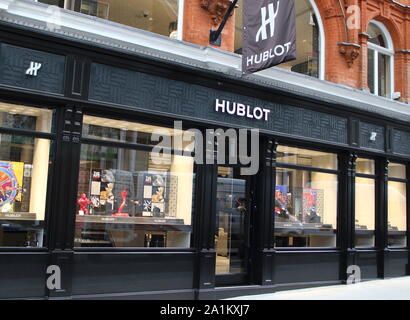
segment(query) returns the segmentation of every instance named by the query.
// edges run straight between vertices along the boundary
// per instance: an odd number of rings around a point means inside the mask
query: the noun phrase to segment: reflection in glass
[[[246,195],[246,177],[239,175],[239,168],[218,167],[217,191],[216,224],[215,246],[216,252],[216,274],[226,274],[245,273],[247,268],[246,261],[247,252],[246,243],[246,239],[247,235],[246,228],[248,216],[248,205]]]
[[[328,153],[305,149],[297,148],[286,146],[279,145],[277,149],[277,163],[284,163],[288,164],[306,166],[319,168],[337,170],[337,155],[335,154]]]
[[[389,61],[390,57],[386,55],[379,53],[378,54],[378,91],[379,89],[378,95],[387,97],[390,91],[389,85],[390,81],[389,79],[390,77],[390,65]]]
[[[147,151],[83,144],[81,148],[80,171],[79,175],[75,243],[77,247],[190,247],[191,223],[194,187],[193,158],[184,156],[174,155],[162,158],[162,163],[151,153]]]
[[[374,175],[375,173],[375,161],[370,159],[360,158],[359,157],[356,161],[356,173],[363,174]]]
[[[145,30],[173,38],[177,38],[178,30],[178,12],[179,0],[140,0],[136,1],[116,0],[65,0],[65,9],[78,11],[85,14],[108,20],[136,28]]]
[[[367,34],[368,32],[369,37],[368,42],[375,44],[381,47],[387,48],[386,41],[385,37],[383,33],[378,26],[377,27],[374,23],[370,23],[368,27]]]
[[[0,127],[25,130],[45,132],[47,133],[51,132],[52,128],[52,121],[53,111],[51,110],[37,108],[33,107],[17,105],[0,102]]]
[[[43,247],[43,241],[45,213],[47,190],[50,149],[51,141],[44,139],[39,139],[34,137],[0,134],[0,246],[15,247]]]
[[[375,243],[375,179],[356,177],[355,196],[355,247],[374,247]]]
[[[184,131],[174,128],[168,128],[145,124],[112,119],[102,118],[93,116],[85,115],[83,121],[82,137],[100,140],[116,142],[123,142],[133,144],[138,144],[150,146],[155,146],[166,136],[172,144],[168,147],[178,150],[194,151],[194,139],[195,135],[188,131]],[[153,134],[156,133],[162,136],[160,140],[153,140]]]
[[[336,247],[337,213],[337,175],[325,173],[281,168],[277,168],[276,173],[275,206],[274,212],[275,216],[275,247]]]
[[[59,6],[60,0],[38,0],[38,2],[50,5]]]
[[[368,63],[367,67],[368,73],[368,86],[371,93],[375,94],[375,51],[370,49],[368,49]]]
[[[406,201],[406,183],[402,182],[389,181],[388,184],[388,245],[393,246],[406,247],[406,212],[407,208]]]
[[[389,178],[393,178],[406,179],[406,166],[402,164],[398,163],[389,163],[388,168],[388,176]]]

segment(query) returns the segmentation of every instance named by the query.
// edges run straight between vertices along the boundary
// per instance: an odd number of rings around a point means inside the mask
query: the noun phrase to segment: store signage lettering
[[[272,112],[268,109],[266,109],[259,107],[254,107],[240,103],[236,102],[228,101],[229,100],[215,99],[215,112],[225,113],[241,117],[245,117],[251,119],[268,121],[270,112]]]
[[[289,61],[296,59],[296,40],[295,7],[294,0],[255,0],[251,1],[244,1],[244,8],[243,13],[244,27],[242,65],[242,72],[246,74],[252,73]]]
[[[42,65],[43,64],[36,62],[32,61],[30,62],[30,66],[26,71],[26,75],[32,76],[36,77],[38,75],[38,71],[41,69]]]

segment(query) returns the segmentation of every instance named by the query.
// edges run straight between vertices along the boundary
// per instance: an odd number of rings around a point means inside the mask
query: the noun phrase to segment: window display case
[[[332,170],[338,166],[334,155],[320,152],[289,147],[278,146],[278,167],[276,171],[275,202],[274,212],[275,218],[275,247],[336,247],[337,203],[337,174],[319,171],[321,167]],[[312,167],[312,170],[306,170],[298,169],[299,166]]]
[[[51,133],[53,111],[25,106],[0,103],[0,126],[12,129],[32,131],[32,135],[0,134],[0,247],[43,247],[43,240],[45,224],[45,213],[48,179],[51,140],[37,137],[36,132]]]
[[[147,150],[146,146],[155,146],[149,137],[157,127],[116,120],[91,117],[86,117],[85,134],[93,138],[94,144],[83,144],[81,150],[81,158],[79,175],[75,243],[79,247],[97,246],[110,247],[190,247],[194,183],[194,162],[191,156],[172,154],[158,162],[157,155]],[[131,146],[128,148],[118,148],[113,145],[105,146],[103,141],[125,141]],[[111,121],[111,127],[96,125],[106,121]],[[174,138],[178,133],[169,128],[169,136]],[[92,121],[92,125],[86,123]]]

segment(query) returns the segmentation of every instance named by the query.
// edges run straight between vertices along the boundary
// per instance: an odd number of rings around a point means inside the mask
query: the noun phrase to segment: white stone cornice
[[[11,3],[15,2],[15,0],[1,0],[0,3],[0,10],[8,10]]]

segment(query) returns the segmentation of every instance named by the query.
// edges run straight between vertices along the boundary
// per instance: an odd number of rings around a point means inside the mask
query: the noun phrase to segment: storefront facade
[[[3,22],[0,27],[1,169],[3,181],[0,230],[0,298],[211,299],[309,286],[345,283],[349,275],[346,269],[353,264],[360,267],[362,280],[409,275],[409,206],[410,112],[394,110],[376,113],[369,109],[346,105],[336,98],[332,101],[312,91],[310,95],[280,85],[264,84],[160,58],[44,33]],[[178,139],[192,128],[204,133],[208,129],[259,129],[259,169],[255,175],[242,175],[239,165],[198,164],[187,152],[191,143]],[[152,156],[152,134],[159,131],[173,143],[167,164],[158,164]],[[61,270],[61,289],[47,289],[48,266],[58,266]],[[248,118],[232,110],[233,103],[250,106]],[[180,130],[171,130],[178,119],[183,122]]]

